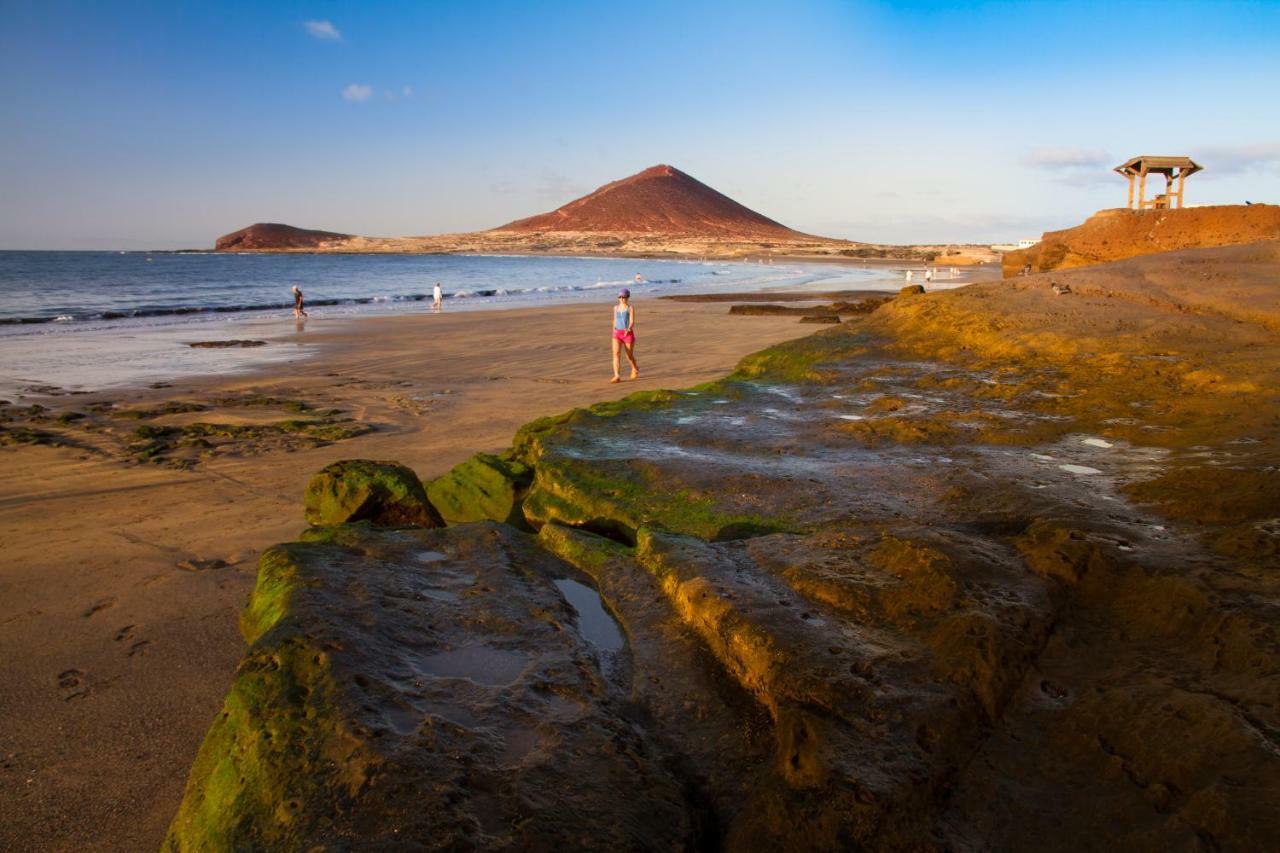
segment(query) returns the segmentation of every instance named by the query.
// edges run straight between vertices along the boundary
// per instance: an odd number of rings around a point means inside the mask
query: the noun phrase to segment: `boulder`
[[[444,521],[429,501],[421,482],[412,470],[398,463],[356,459],[332,463],[313,476],[306,489],[304,499],[306,520],[313,525],[329,525],[357,521],[367,521],[380,526],[413,526],[430,528],[444,526]]]
[[[453,523],[492,520],[520,526],[524,525],[521,503],[532,479],[532,471],[520,462],[485,453],[478,453],[427,485],[426,492],[429,500],[446,522]]]
[[[905,296],[920,295],[925,293],[925,289],[923,285],[917,284],[908,285],[900,289],[899,296]]]

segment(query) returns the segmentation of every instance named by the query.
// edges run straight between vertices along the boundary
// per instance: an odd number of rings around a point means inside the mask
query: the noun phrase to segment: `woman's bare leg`
[[[612,338],[612,357],[613,377],[611,381],[615,383],[620,381],[619,371],[620,367],[620,358],[621,342],[616,338]]]
[[[639,374],[637,363],[633,353],[634,349],[634,343],[625,344],[625,351],[626,357],[630,364],[631,368],[631,379],[637,379]],[[615,377],[617,374],[617,369],[615,364]]]

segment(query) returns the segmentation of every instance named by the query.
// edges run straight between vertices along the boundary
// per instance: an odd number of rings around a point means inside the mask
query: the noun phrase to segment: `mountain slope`
[[[523,232],[599,232],[672,235],[735,239],[768,238],[790,240],[807,237],[744,206],[679,170],[667,165],[658,165],[626,178],[608,184],[551,212],[515,221],[493,230]]]
[[[258,223],[217,238],[214,251],[246,251],[292,249],[310,249],[319,248],[323,243],[350,239],[352,235],[335,232],[305,229],[278,223]]]

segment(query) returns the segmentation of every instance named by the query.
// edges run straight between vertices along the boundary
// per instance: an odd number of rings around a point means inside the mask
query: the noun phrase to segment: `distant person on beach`
[[[304,296],[298,285],[292,285],[292,291],[294,298],[294,314],[295,318],[303,318],[309,316],[304,308]]]
[[[434,284],[433,295],[433,310],[438,311],[442,310],[442,302],[443,296],[440,281]]]
[[[643,281],[642,277],[640,273],[636,273],[638,274],[635,274],[635,282],[638,283],[642,283]]]
[[[630,303],[630,290],[625,288],[618,293],[618,304],[614,307],[613,314],[612,361],[613,371],[612,383],[620,383],[620,354],[624,351],[631,368],[630,379],[638,378],[638,367],[634,354],[634,328],[636,316],[635,308]]]

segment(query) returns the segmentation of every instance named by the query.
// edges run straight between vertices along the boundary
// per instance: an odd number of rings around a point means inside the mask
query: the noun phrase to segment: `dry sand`
[[[0,537],[5,553],[0,585],[0,850],[156,850],[181,798],[187,771],[243,651],[235,620],[254,582],[256,557],[264,547],[294,538],[303,523],[300,495],[309,475],[335,459],[361,457],[399,460],[431,479],[476,451],[505,448],[515,428],[535,417],[645,389],[687,386],[724,375],[748,352],[808,332],[791,317],[726,317],[726,306],[641,302],[637,351],[642,379],[610,386],[605,307],[565,307],[356,320],[328,329],[314,322],[307,335],[322,342],[317,358],[223,380],[181,381],[162,391],[140,390],[47,400],[51,433],[71,436],[81,447],[20,446],[0,448]],[[60,430],[55,415],[109,401],[118,409],[149,407],[167,400],[261,399],[264,394],[337,410],[376,431],[323,446],[287,440],[229,443],[188,470],[128,461],[125,436],[139,425],[104,412]],[[247,423],[297,416],[265,406],[213,406],[209,410],[147,419],[146,424]],[[178,565],[191,560],[222,560],[228,567],[190,570]]]

